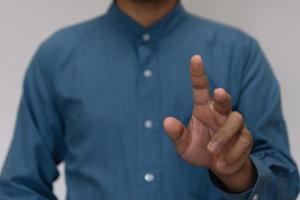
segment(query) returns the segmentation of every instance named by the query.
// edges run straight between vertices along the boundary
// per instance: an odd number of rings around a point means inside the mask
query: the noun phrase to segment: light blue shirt
[[[105,15],[60,30],[42,43],[26,72],[22,97],[20,102],[14,136],[0,179],[0,200],[51,200],[56,198],[52,191],[52,183],[58,176],[57,164],[65,162],[67,193],[67,200],[235,200],[250,199],[273,200],[293,200],[299,191],[299,180],[297,168],[290,154],[286,128],[281,109],[279,87],[269,64],[255,39],[236,29],[194,16],[185,11],[180,3],[167,15],[150,27],[144,28],[120,10],[113,2]],[[244,193],[236,194],[225,191],[222,186],[208,169],[190,165],[180,158],[162,126],[163,118],[171,115],[181,120],[187,125],[191,116],[193,104],[189,66],[189,60],[194,53],[202,55],[212,90],[217,87],[224,87],[232,96],[233,108],[244,115],[247,126],[254,138],[254,144],[250,157],[257,170],[258,176],[255,186]]]

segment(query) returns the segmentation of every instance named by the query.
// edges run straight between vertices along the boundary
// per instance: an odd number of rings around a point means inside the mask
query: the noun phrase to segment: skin
[[[209,92],[209,82],[205,73],[202,58],[198,55],[192,56],[190,67],[190,75],[192,83],[192,89],[194,104],[191,119],[186,128],[178,119],[171,117],[165,117],[163,124],[165,130],[172,140],[178,153],[184,160],[193,165],[197,166],[206,167],[218,177],[228,191],[235,192],[242,192],[247,190],[254,185],[256,178],[256,171],[249,157],[250,152],[253,144],[253,139],[249,131],[246,127],[243,117],[240,113],[231,110],[231,97],[224,89],[220,88],[214,90],[212,97]]]
[[[160,19],[175,7],[177,2],[176,0],[116,0],[116,3],[121,10],[140,24],[145,27],[147,27],[154,23]]]
[[[212,95],[209,92],[209,82],[205,73],[203,62],[201,56],[196,55],[191,58],[190,69],[190,74],[192,85],[193,101],[194,99],[193,112],[190,121],[186,128],[177,118],[170,116],[166,117],[163,122],[164,129],[173,142],[178,153],[186,162],[196,166],[208,168],[219,180],[222,185],[230,192],[243,192],[251,188],[255,184],[257,173],[255,168],[249,157],[250,152],[253,144],[253,139],[249,131],[246,126],[243,116],[239,113],[231,110],[231,97],[229,93],[221,88],[215,89]],[[151,25],[169,12],[176,4],[177,0],[116,0],[117,5],[127,14],[142,25],[146,27]]]

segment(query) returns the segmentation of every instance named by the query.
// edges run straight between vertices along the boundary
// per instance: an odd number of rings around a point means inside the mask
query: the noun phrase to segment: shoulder
[[[100,32],[100,34],[107,29],[102,27],[104,27],[106,22],[103,20],[104,16],[101,16],[61,28],[51,34],[42,41],[36,50],[31,60],[30,66],[28,66],[28,71],[36,72],[38,71],[43,74],[49,76],[54,76],[61,67],[63,67],[63,64],[74,61],[82,54],[84,50],[83,46],[87,41],[93,39],[93,37],[98,37]]]
[[[79,47],[88,40],[90,40],[95,37],[105,30],[102,26],[105,26],[105,20],[103,20],[104,16],[101,16],[96,18],[91,19],[78,23],[67,26],[59,29],[42,41],[38,49],[39,52],[42,56],[62,54],[67,54],[71,52],[75,49]]]
[[[225,48],[241,48],[245,50],[249,50],[254,47],[258,45],[257,39],[252,36],[239,28],[220,22],[204,18],[205,17],[196,16],[192,14],[189,14],[189,20],[187,20],[189,25],[193,27],[194,33],[205,38],[206,38],[206,42],[214,43],[218,46]]]
[[[237,72],[238,71],[242,72],[248,68],[253,68],[253,61],[258,60],[265,59],[263,51],[259,43],[256,38],[244,31],[236,27],[201,17],[190,14],[189,16],[189,20],[187,20],[188,26],[193,28],[193,38],[200,38],[205,45],[204,46],[205,48],[210,49],[209,53],[213,54],[218,55],[220,59],[224,62],[231,63],[228,66],[228,70]]]
[[[52,71],[56,69],[61,67],[63,63],[74,61],[78,57],[83,54],[86,49],[85,47],[88,42],[92,42],[96,39],[101,39],[101,35],[106,34],[108,25],[107,20],[104,21],[105,15],[103,15],[81,22],[64,27],[59,29],[51,34],[42,41],[36,51],[33,59],[38,59],[41,67],[48,71]]]

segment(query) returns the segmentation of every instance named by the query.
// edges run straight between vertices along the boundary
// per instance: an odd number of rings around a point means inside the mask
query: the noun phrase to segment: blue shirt
[[[189,14],[180,3],[164,17],[152,26],[144,28],[120,10],[113,2],[106,14],[90,20],[58,31],[41,44],[26,72],[22,97],[19,105],[14,137],[0,178],[0,200],[51,200],[56,198],[52,191],[52,183],[58,176],[57,164],[65,162],[65,168],[68,200],[202,200],[238,199],[289,200],[294,199],[299,190],[299,180],[296,166],[290,155],[285,122],[282,115],[278,83],[256,40],[241,31]],[[257,170],[258,176],[254,187],[242,193],[233,194],[226,191],[208,169],[190,165],[181,159],[172,143],[164,131],[162,124],[164,117],[172,115],[187,124],[191,116],[193,103],[190,76],[188,68],[190,57],[195,54],[201,54],[204,60],[211,90],[217,87],[223,87],[232,95],[233,109],[243,113],[247,126],[254,138],[254,145],[250,157]]]

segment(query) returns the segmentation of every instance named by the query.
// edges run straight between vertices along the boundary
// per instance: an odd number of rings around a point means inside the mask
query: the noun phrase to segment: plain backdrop
[[[59,28],[72,24],[103,14],[111,2],[110,0],[5,0],[0,0],[0,167],[2,167],[12,137],[15,124],[16,113],[21,93],[21,84],[23,80],[24,72],[34,52],[39,44],[47,37]],[[298,88],[300,84],[299,76],[300,72],[300,0],[251,0],[247,1],[235,0],[182,0],[184,7],[195,14],[219,21],[231,25],[238,27],[257,38],[271,63],[275,73],[281,84],[284,114],[287,122],[292,153],[298,164],[300,163],[300,126],[299,119],[300,93]],[[55,184],[55,192],[59,199],[65,199],[65,190],[63,173],[61,177]],[[60,166],[60,170],[62,174],[63,166]]]

